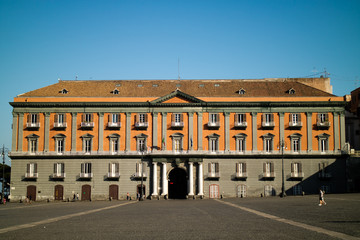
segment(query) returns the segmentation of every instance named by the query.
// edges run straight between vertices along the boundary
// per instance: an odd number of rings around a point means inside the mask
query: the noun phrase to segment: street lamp
[[[279,148],[281,149],[282,161],[282,185],[280,197],[286,197],[285,188],[284,171],[284,148],[286,148],[286,143],[285,145],[284,139],[281,139],[279,143]]]
[[[8,149],[4,147],[4,144],[2,150],[1,154],[3,158],[2,173],[2,191],[1,200],[1,204],[3,204],[4,198],[4,193],[5,177],[5,150],[7,153]]]

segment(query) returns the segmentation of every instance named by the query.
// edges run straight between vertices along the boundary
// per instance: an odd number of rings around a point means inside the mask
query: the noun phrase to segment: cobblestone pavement
[[[0,239],[146,239],[279,239],[360,239],[360,194],[350,194],[332,195],[328,194],[325,199],[328,205],[318,207],[318,197],[314,195],[297,197],[243,198],[234,198],[215,200],[210,199],[196,200],[148,200],[141,202],[127,201],[62,202],[40,203],[36,202],[31,204],[9,203],[5,205],[0,205]]]

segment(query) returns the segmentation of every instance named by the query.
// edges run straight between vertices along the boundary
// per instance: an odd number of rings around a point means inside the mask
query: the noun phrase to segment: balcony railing
[[[302,125],[302,122],[289,122],[289,126],[294,128],[298,128],[302,127],[303,123]]]
[[[304,173],[302,172],[293,172],[288,175],[288,179],[300,179],[304,178]]]
[[[108,171],[107,178],[111,178],[115,179],[120,178],[120,174],[119,173],[115,173],[109,172]]]
[[[51,178],[56,179],[64,179],[66,177],[66,173],[53,173],[51,176]]]
[[[317,121],[317,127],[324,128],[329,128],[331,124],[329,121]]]
[[[146,178],[147,176],[146,172],[142,172],[144,173],[142,175],[141,172],[137,172],[132,175],[134,179],[135,178],[142,178],[140,177]]]
[[[238,172],[236,173],[235,173],[234,177],[237,179],[246,179],[248,177],[247,172]]]
[[[121,122],[108,122],[108,125],[106,125],[110,128],[120,128],[121,126]]]
[[[220,173],[218,172],[209,172],[207,176],[207,178],[211,178],[215,179],[220,178]]]
[[[265,128],[271,128],[275,127],[275,122],[273,121],[269,122],[263,121],[262,123],[262,127]]]
[[[220,122],[215,122],[209,121],[207,125],[207,126],[212,128],[216,128],[220,127]]]
[[[29,122],[27,124],[26,122],[26,127],[29,128],[40,128],[40,123],[38,122],[35,123]]]
[[[135,122],[135,127],[140,128],[147,128],[148,126],[148,122]]]
[[[171,127],[180,127],[178,128],[184,127],[184,122],[171,122]]]
[[[243,127],[247,127],[247,122],[241,122],[235,121],[234,126],[236,127],[240,127],[238,128]]]
[[[272,179],[276,177],[276,176],[275,172],[265,172],[261,174],[260,177],[262,179]]]
[[[93,128],[95,124],[93,123],[95,122],[81,122],[81,127],[84,128]]]
[[[89,179],[93,177],[93,173],[80,173],[80,178],[87,179]]]
[[[25,178],[32,179],[34,179],[38,178],[38,173],[25,173]]]
[[[66,128],[67,127],[67,123],[61,123],[55,122],[54,124],[54,128]]]

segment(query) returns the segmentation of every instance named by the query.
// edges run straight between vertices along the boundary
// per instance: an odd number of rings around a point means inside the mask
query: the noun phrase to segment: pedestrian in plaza
[[[326,205],[326,203],[324,199],[324,195],[325,191],[321,190],[320,188],[319,191],[319,206]]]
[[[76,196],[76,200],[79,200],[79,194],[77,192]]]
[[[127,200],[131,199],[130,198],[129,193],[127,193]]]

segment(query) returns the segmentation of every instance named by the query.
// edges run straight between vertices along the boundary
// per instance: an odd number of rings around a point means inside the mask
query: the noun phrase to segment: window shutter
[[[172,113],[171,118],[171,122],[175,122],[175,113]]]
[[[28,114],[27,117],[27,123],[31,123],[31,114]]]
[[[83,162],[81,165],[81,173],[85,173],[85,169],[83,168],[85,168],[85,164]]]
[[[85,122],[85,113],[83,113],[82,116],[82,122]]]
[[[329,114],[327,112],[325,115],[325,122],[328,122],[329,120]]]
[[[146,116],[144,118],[146,123],[147,121],[148,123],[148,116],[145,112],[144,116]]]
[[[239,173],[239,165],[242,163],[236,163],[236,173]]]
[[[55,163],[54,166],[54,171],[52,172],[57,173],[57,163]]]
[[[65,173],[65,164],[63,163],[61,163],[61,173]]]
[[[219,173],[219,163],[215,163],[215,172],[218,173]]]
[[[246,167],[246,163],[242,163],[243,167],[243,172],[246,173],[247,171]]]
[[[111,124],[112,120],[112,115],[111,112],[108,116],[108,122],[110,122]]]
[[[28,173],[29,175],[30,171],[30,164],[27,164],[27,168],[26,173]]]
[[[274,173],[274,164],[272,161],[270,164],[270,172],[273,173]]]
[[[140,163],[136,163],[136,173],[140,173]]]
[[[181,113],[180,116],[180,122],[183,122],[183,113]]]
[[[34,173],[37,173],[37,163],[34,163]]]
[[[298,115],[298,121],[301,122],[301,114],[300,113],[296,114]]]
[[[208,163],[208,172],[211,173],[211,163]]]
[[[64,118],[63,116],[64,124],[66,121],[66,113],[63,114]]]
[[[121,121],[121,116],[119,112],[117,115],[117,122],[120,123]]]
[[[273,122],[274,122],[274,114],[270,114],[270,121]]]
[[[58,118],[59,114],[55,114],[54,118],[54,122],[57,123],[58,123]]]
[[[88,173],[92,173],[92,164],[90,163],[88,163],[89,167],[88,169],[89,169]]]
[[[115,172],[118,173],[119,173],[119,163],[115,163]]]
[[[263,163],[263,173],[266,173],[266,163]]]
[[[293,122],[293,114],[289,114],[289,122]]]
[[[265,114],[262,114],[261,117],[261,122],[264,122]]]
[[[291,173],[294,173],[294,163],[291,163]]]
[[[94,114],[92,112],[90,115],[90,122],[94,122]]]
[[[243,122],[246,122],[246,114],[242,114],[243,116]]]
[[[299,169],[299,173],[302,173],[302,163],[298,163],[299,168],[297,169]]]

